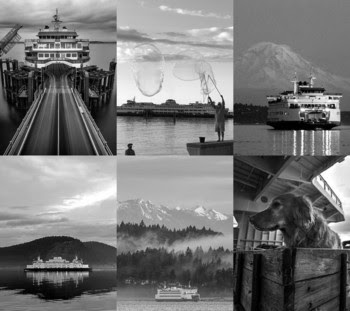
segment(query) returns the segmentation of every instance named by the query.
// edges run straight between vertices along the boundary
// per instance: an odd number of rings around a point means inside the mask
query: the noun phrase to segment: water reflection
[[[331,131],[327,130],[308,131],[306,130],[294,130],[290,131],[271,131],[272,139],[273,142],[272,147],[274,154],[306,155],[322,155],[327,156],[341,153],[340,152],[340,131],[336,130]]]
[[[39,285],[37,286],[45,285],[45,283],[50,283],[57,287],[62,287],[68,282],[73,282],[77,288],[79,283],[83,283],[84,279],[89,277],[89,272],[87,271],[35,271],[26,272],[26,277],[31,280],[33,285]]]
[[[106,271],[108,270],[90,272],[84,271],[30,271],[26,272],[17,270],[0,270],[0,297],[1,295],[1,290],[15,290],[17,295],[24,295],[29,294],[34,295],[41,300],[68,300],[88,294],[97,296],[104,293],[113,292],[116,290],[116,271],[114,270]]]

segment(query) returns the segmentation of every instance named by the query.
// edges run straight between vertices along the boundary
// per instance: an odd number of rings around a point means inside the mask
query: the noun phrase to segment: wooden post
[[[3,86],[4,84],[4,78],[3,65],[3,61],[0,57],[0,68],[1,82]]]
[[[32,104],[34,97],[34,85],[33,80],[34,72],[32,71],[30,71],[28,75],[28,83],[27,87],[28,97],[28,107]]]
[[[252,286],[252,296],[251,307],[251,311],[260,311],[260,305],[259,307],[260,299],[260,293],[261,287],[260,289],[261,267],[261,261],[262,255],[260,254],[254,254],[253,257],[253,265]]]
[[[89,75],[88,71],[84,71],[84,91],[83,89],[84,94],[84,98],[85,104],[89,106]]]
[[[346,253],[344,253],[340,255],[341,266],[340,269],[340,286],[339,305],[339,311],[345,311],[346,309],[346,300],[347,292],[346,294],[347,278],[347,261],[348,257]]]
[[[234,304],[240,304],[241,296],[242,282],[243,274],[244,258],[244,254],[240,252],[240,253],[237,254],[236,265],[235,270],[234,289]]]
[[[294,310],[294,294],[295,290],[294,279],[294,266],[296,249],[293,249],[287,248],[283,251],[282,256],[282,260],[283,282],[284,289],[283,298],[283,302],[284,310],[286,311],[290,311]]]

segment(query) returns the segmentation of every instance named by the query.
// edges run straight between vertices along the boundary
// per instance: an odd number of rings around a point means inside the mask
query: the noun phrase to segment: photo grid
[[[350,234],[348,221],[350,211],[349,200],[348,173],[350,168],[348,127],[348,111],[350,67],[346,57],[347,45],[342,38],[342,33],[347,31],[350,5],[340,0],[335,7],[324,1],[277,1],[235,0],[235,24],[234,105],[234,246],[234,310],[349,310],[349,254]],[[326,22],[335,18],[338,22],[330,24]]]
[[[2,200],[0,207],[0,310],[148,311],[174,310],[203,311],[234,311],[235,266],[234,209],[234,119],[233,1],[185,0],[105,0],[43,1],[11,0],[0,4],[0,140],[0,192]]]

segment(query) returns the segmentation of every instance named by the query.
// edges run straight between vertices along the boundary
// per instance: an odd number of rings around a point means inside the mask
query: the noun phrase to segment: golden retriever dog
[[[273,231],[278,229],[282,232],[286,246],[289,247],[314,248],[331,248],[335,249],[342,248],[340,239],[337,233],[330,229],[327,223],[319,211],[313,207],[311,202],[306,196],[298,196],[290,193],[276,197],[267,209],[251,217],[250,221],[257,230],[264,231]]]

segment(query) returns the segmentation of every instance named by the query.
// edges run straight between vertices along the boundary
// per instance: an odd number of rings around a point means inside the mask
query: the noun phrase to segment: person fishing
[[[208,98],[208,102],[215,110],[215,132],[217,132],[218,136],[218,142],[223,141],[224,141],[225,123],[225,114],[226,116],[225,102],[223,96],[220,94],[222,101],[222,103],[219,102],[216,106],[210,97],[209,95]]]

